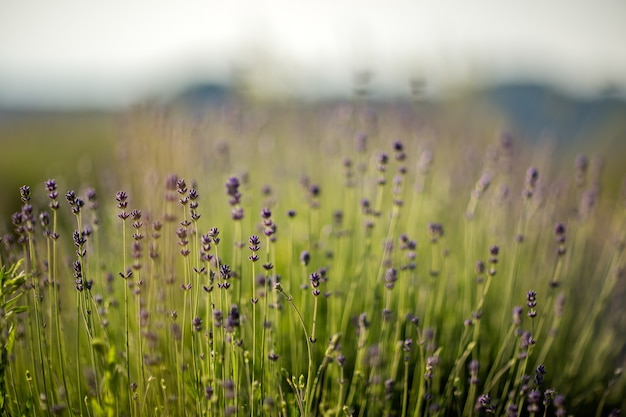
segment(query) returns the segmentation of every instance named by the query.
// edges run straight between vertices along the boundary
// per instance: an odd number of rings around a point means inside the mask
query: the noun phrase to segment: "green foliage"
[[[6,375],[9,364],[9,355],[13,350],[16,335],[15,318],[14,316],[27,311],[27,307],[18,305],[19,300],[23,294],[22,288],[26,279],[26,275],[21,267],[22,260],[20,260],[9,266],[5,265],[0,265],[0,416],[10,415],[7,409],[9,394],[7,387]]]
[[[620,304],[623,291],[625,209],[614,178],[603,174],[600,159],[579,160],[575,167],[563,168],[565,157],[548,146],[487,139],[486,128],[471,120],[434,117],[428,126],[413,123],[420,108],[371,108],[359,102],[343,107],[291,109],[246,105],[244,111],[224,106],[197,120],[183,113],[138,109],[123,123],[118,178],[102,178],[103,192],[47,183],[34,189],[32,201],[22,193],[22,209],[12,220],[14,237],[6,239],[2,254],[13,265],[2,269],[3,337],[2,408],[7,415],[281,415],[369,416],[518,415],[607,414],[612,407],[623,407],[624,324]]]

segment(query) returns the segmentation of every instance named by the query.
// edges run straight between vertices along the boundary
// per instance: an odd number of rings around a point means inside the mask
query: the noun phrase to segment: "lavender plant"
[[[508,134],[491,143],[454,144],[444,125],[437,132],[412,125],[396,111],[376,110],[359,101],[349,108],[328,108],[321,112],[292,112],[248,105],[245,116],[228,105],[203,119],[188,119],[186,113],[133,113],[129,124],[135,133],[125,135],[124,170],[109,188],[66,192],[67,205],[60,204],[57,191],[74,185],[51,180],[20,189],[21,209],[11,217],[13,228],[2,237],[0,412],[4,415],[83,415],[104,416],[177,415],[476,416],[488,414],[513,416],[614,415],[626,406],[621,394],[626,390],[622,372],[626,349],[622,313],[626,199],[604,174],[599,159],[580,157],[566,175],[557,170],[561,157],[535,157],[546,149],[514,142]]]

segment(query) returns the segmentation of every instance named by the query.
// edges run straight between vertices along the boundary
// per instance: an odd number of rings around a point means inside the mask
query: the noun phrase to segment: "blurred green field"
[[[412,124],[414,128],[450,135],[444,139],[454,147],[470,138],[477,146],[477,140],[488,143],[501,131],[510,130],[517,141],[545,145],[553,154],[554,170],[572,171],[576,155],[580,153],[599,156],[605,160],[605,172],[611,193],[620,187],[626,171],[621,163],[626,157],[626,116],[621,102],[607,101],[586,105],[549,95],[535,97],[523,103],[516,103],[517,91],[510,98],[500,91],[498,96],[494,93],[467,93],[440,102],[422,103]],[[124,143],[124,126],[132,116],[133,110],[118,113],[90,112],[50,112],[0,111],[0,219],[0,225],[7,226],[5,219],[19,207],[18,188],[26,183],[36,187],[51,176],[77,189],[88,185],[97,186],[120,173],[116,166],[123,157],[119,145]],[[316,117],[339,107],[338,103],[304,104],[269,103],[260,105],[268,115],[280,118],[280,113],[295,115],[310,129],[316,130]],[[373,103],[374,112],[388,113],[396,111],[398,120],[413,117],[410,102],[398,103]],[[215,112],[215,118],[222,117],[219,102],[210,104],[207,109],[189,107],[202,105],[202,101],[190,101],[181,105],[183,113],[192,114]],[[382,132],[386,135],[395,134],[402,140],[403,132]],[[536,107],[532,115],[525,114],[532,107]],[[533,104],[541,98],[547,100]],[[545,123],[545,132],[540,131]],[[556,125],[556,131],[550,129]]]
[[[43,181],[50,177],[63,179],[63,182],[79,188],[87,183],[92,184],[101,182],[103,174],[112,171],[116,157],[115,147],[116,141],[116,116],[112,114],[98,113],[51,113],[8,112],[0,114],[0,212],[3,226],[7,227],[8,215],[19,208],[19,186],[29,184],[35,188],[43,187]]]

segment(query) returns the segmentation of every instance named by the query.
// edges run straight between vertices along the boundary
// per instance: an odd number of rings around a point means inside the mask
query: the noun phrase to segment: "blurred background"
[[[606,149],[623,149],[626,138],[626,3],[622,0],[581,1],[571,0],[508,2],[497,0],[460,1],[332,1],[298,2],[283,0],[247,1],[161,1],[149,0],[90,2],[75,0],[2,0],[0,7],[0,211],[7,200],[16,200],[19,185],[40,183],[48,176],[87,176],[106,168],[115,155],[111,140],[117,136],[118,116],[139,103],[183,103],[194,109],[232,99],[271,102],[312,102],[346,100],[365,94],[373,102],[408,101],[416,98],[425,103],[437,103],[439,109],[469,112],[480,104],[502,119],[518,137],[540,141],[548,135],[555,141],[572,145],[595,140]]]
[[[623,96],[626,80],[626,4],[620,0],[583,1],[575,0],[504,2],[495,0],[461,1],[342,1],[295,2],[284,0],[246,1],[184,1],[175,3],[149,0],[90,2],[76,0],[44,1],[4,0],[0,6],[0,104],[5,108],[118,108],[155,95],[168,95],[194,83],[211,83],[227,87],[244,82],[254,94],[313,98],[351,95],[354,72],[368,71],[373,74],[372,87],[381,96],[407,96],[409,79],[423,79],[429,94],[446,94],[462,86],[490,85],[520,80],[545,83],[578,97],[608,93]]]

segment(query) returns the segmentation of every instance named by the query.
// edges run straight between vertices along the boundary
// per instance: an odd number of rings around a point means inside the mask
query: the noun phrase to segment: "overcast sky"
[[[432,90],[443,90],[470,83],[507,79],[521,75],[556,83],[565,88],[586,93],[597,91],[610,84],[626,87],[626,0],[513,0],[322,1],[272,0],[259,1],[55,0],[0,0],[0,105],[124,105],[156,92],[167,92],[189,80],[229,81],[234,74],[243,74],[255,90],[279,94],[350,94],[354,72],[367,70],[374,74],[373,83],[380,90],[395,93],[408,92],[408,79],[422,77]]]

